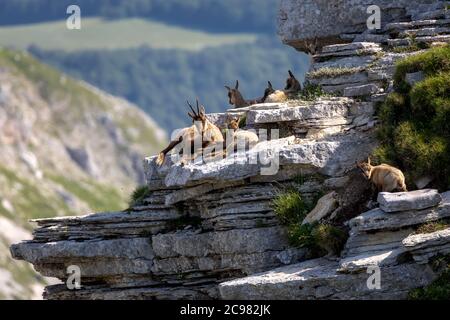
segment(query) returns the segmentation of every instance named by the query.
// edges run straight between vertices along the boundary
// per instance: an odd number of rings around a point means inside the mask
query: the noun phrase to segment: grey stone
[[[421,81],[424,80],[425,76],[423,72],[421,71],[413,73],[407,73],[405,78],[406,82],[412,86]]]
[[[408,192],[390,193],[385,192],[379,193],[378,197],[378,201],[380,205],[380,209],[385,212],[389,213],[412,210],[420,210],[436,206],[442,201],[442,198],[438,191],[433,189],[427,189],[425,190],[421,190]]]
[[[247,124],[277,123],[277,122],[306,120],[313,119],[330,118],[346,116],[348,113],[348,108],[353,102],[352,100],[343,98],[345,99],[320,100],[308,106],[288,107],[265,110],[254,110],[247,113]]]
[[[379,92],[380,88],[375,84],[370,83],[372,84],[369,84],[358,86],[349,87],[344,89],[344,96],[349,97],[368,96]]]
[[[405,299],[411,289],[417,288],[427,284],[434,280],[436,276],[430,267],[413,264],[404,264],[396,266],[383,268],[383,280],[381,290],[370,290],[367,285],[368,274],[364,272],[360,273],[338,273],[339,263],[323,259],[317,259],[300,263],[239,279],[225,282],[219,285],[220,297],[226,300],[287,300],[346,299],[362,299],[366,300],[377,299]]]
[[[420,234],[412,235],[403,240],[403,244],[406,250],[410,252],[417,263],[424,264],[428,263],[431,259],[437,256],[444,256],[450,254],[450,228],[446,229],[427,234]]]
[[[317,204],[315,208],[306,216],[302,223],[303,224],[310,224],[321,220],[329,215],[336,209],[338,204],[336,198],[337,196],[336,192],[332,192],[319,199]]]
[[[418,189],[422,189],[428,186],[428,185],[435,179],[429,176],[424,176],[422,177],[421,177],[414,182],[416,186]]]
[[[349,221],[349,225],[352,229],[352,232],[364,232],[382,230],[397,230],[406,227],[414,226],[429,222],[437,221],[445,218],[450,217],[450,194],[447,193],[442,194],[443,201],[439,206],[432,208],[421,210],[402,211],[395,214],[389,214],[380,209],[376,209],[366,212],[355,218]]]

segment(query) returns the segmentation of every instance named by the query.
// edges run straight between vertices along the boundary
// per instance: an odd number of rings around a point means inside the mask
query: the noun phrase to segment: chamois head
[[[247,105],[242,95],[239,90],[239,82],[237,79],[236,83],[235,88],[230,88],[229,86],[225,86],[225,87],[228,91],[229,104],[238,107],[243,107],[247,106]]]
[[[292,92],[297,92],[301,90],[301,85],[294,75],[290,69],[288,72],[289,73],[289,77],[286,81],[286,85],[285,90]]]
[[[205,127],[207,120],[206,114],[204,106],[199,106],[199,102],[197,98],[196,103],[196,107],[197,111],[195,111],[191,104],[187,101],[188,106],[189,106],[192,111],[193,112],[188,112],[188,114],[192,119],[194,124],[199,132],[203,134],[205,130]]]
[[[268,87],[265,89],[264,94],[263,101],[269,96],[275,92],[275,88],[274,90],[273,87],[270,81],[268,81]]]
[[[229,118],[228,121],[228,128],[233,130],[237,130],[239,129],[239,125],[241,118],[239,117],[235,117],[237,118]]]
[[[372,168],[371,161],[371,160],[369,156],[367,163],[365,162],[356,162],[356,165],[361,171],[367,179],[370,179],[371,172],[373,167]]]

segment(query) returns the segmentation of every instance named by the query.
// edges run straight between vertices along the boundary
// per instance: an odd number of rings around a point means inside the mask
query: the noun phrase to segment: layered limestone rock
[[[400,0],[396,1],[384,0],[332,0],[328,1],[314,0],[282,0],[278,20],[278,30],[283,42],[303,51],[307,48],[306,41],[318,39],[320,45],[334,44],[342,42],[348,42],[367,30],[367,20],[373,13],[372,9],[368,12],[369,7],[375,5],[381,9],[381,23],[383,27],[391,23],[440,19],[449,19],[449,14],[446,8],[448,1],[440,0]],[[434,34],[442,30],[422,31],[424,35]],[[402,24],[404,30],[409,28],[409,24]],[[384,38],[377,35],[369,40]]]
[[[392,88],[392,79],[397,61],[410,55],[416,54],[430,46],[450,42],[450,12],[447,8],[449,1],[428,1],[424,0],[408,1],[332,1],[325,2],[316,0],[302,1],[301,5],[292,0],[282,0],[279,24],[279,32],[284,42],[298,49],[312,53],[313,66],[305,79],[312,84],[321,85],[325,91],[348,97],[356,97],[369,101],[382,101]],[[367,10],[370,5],[379,5],[381,12],[381,29],[368,29],[366,21],[369,17]],[[421,80],[420,74],[406,76],[412,82]],[[326,21],[317,17],[327,17]]]
[[[367,212],[349,221],[350,237],[341,256],[337,261],[324,259],[311,260],[240,279],[222,283],[219,287],[222,298],[227,299],[385,299],[406,299],[410,290],[427,285],[436,278],[439,273],[428,265],[433,258],[448,255],[450,251],[450,228],[428,234],[415,234],[415,229],[422,224],[450,217],[450,192],[442,194],[442,203],[425,210],[420,209],[420,195],[416,195],[418,208],[407,211],[394,213],[387,213],[379,209]],[[377,289],[370,286],[369,276],[373,273],[374,267],[379,268],[381,280],[381,287]],[[407,196],[414,197],[413,193]]]
[[[291,102],[281,105],[262,105],[238,111],[245,114],[248,128],[257,129],[261,138],[272,129],[284,128],[283,134],[273,134],[268,141],[263,140],[253,149],[224,159],[206,163],[198,161],[181,165],[175,154],[167,158],[163,166],[157,167],[154,156],[145,160],[145,168],[148,187],[151,191],[142,203],[124,212],[94,214],[82,217],[56,218],[38,220],[33,240],[12,246],[12,256],[32,263],[39,272],[46,276],[67,280],[67,267],[75,265],[80,267],[82,275],[82,290],[69,291],[64,284],[48,287],[44,296],[49,299],[122,299],[133,298],[180,299],[219,299],[218,285],[223,281],[238,278],[305,260],[308,250],[289,246],[285,227],[281,226],[273,211],[272,200],[287,186],[294,186],[308,200],[320,192],[333,190],[337,208],[343,202],[346,186],[362,180],[353,170],[355,161],[364,159],[376,144],[372,126],[374,110],[372,104],[345,98],[333,98],[307,102]],[[223,120],[235,110],[226,113],[209,115],[210,119],[223,128]],[[332,134],[323,134],[314,139],[311,133],[335,127]],[[293,182],[299,175],[305,180],[302,184]]]
[[[392,49],[396,46],[404,46],[403,42],[387,41],[399,39],[402,35],[390,32],[391,28],[417,29],[421,36],[444,40],[447,13],[442,14],[442,1],[370,1],[381,6],[384,14],[383,29],[375,33],[365,32],[366,11],[369,1],[362,0],[351,1],[283,0],[280,13],[280,33],[286,43],[302,49],[310,39],[319,38],[311,71],[307,78],[310,84],[316,84],[337,96],[316,98],[312,101],[292,100],[285,103],[262,104],[208,115],[208,119],[224,130],[227,118],[240,115],[245,120],[245,129],[256,130],[261,141],[254,149],[211,161],[181,162],[177,155],[168,156],[163,166],[156,166],[155,157],[145,158],[144,165],[149,193],[141,203],[123,212],[93,214],[81,217],[36,220],[38,227],[34,232],[34,239],[10,247],[13,256],[31,263],[43,274],[67,281],[67,266],[76,265],[81,268],[82,290],[69,290],[64,284],[46,287],[45,297],[49,299],[350,299],[403,299],[410,289],[429,284],[439,274],[428,265],[432,259],[448,251],[448,234],[444,232],[428,235],[413,235],[420,224],[448,218],[450,214],[450,197],[449,193],[439,195],[439,203],[428,203],[425,207],[410,199],[405,206],[396,206],[396,211],[388,213],[379,208],[363,213],[370,185],[355,168],[355,162],[366,159],[376,145],[375,131],[376,127],[375,106],[391,90],[395,61],[411,53],[397,53]],[[351,235],[338,261],[324,259],[308,260],[310,251],[289,246],[286,228],[279,223],[271,204],[278,193],[294,187],[307,200],[329,194],[308,217],[312,221],[328,219],[335,223],[346,223]],[[372,290],[367,286],[368,266],[382,267],[382,290]],[[422,29],[421,19],[434,19],[431,25],[441,24],[438,37]],[[411,76],[413,82],[421,77]],[[406,193],[405,198],[417,196]]]

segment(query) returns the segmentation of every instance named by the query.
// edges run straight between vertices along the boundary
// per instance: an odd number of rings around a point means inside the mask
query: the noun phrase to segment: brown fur
[[[401,170],[386,164],[382,164],[378,166],[372,166],[369,158],[367,163],[362,162],[357,164],[358,168],[362,171],[366,178],[371,181],[376,188],[378,192],[390,192],[401,191],[406,192],[407,188],[405,183],[405,179],[404,175]]]
[[[289,73],[289,77],[286,81],[286,86],[284,90],[273,90],[273,88],[272,87],[273,92],[267,97],[265,102],[272,103],[281,103],[286,101],[291,98],[295,98],[295,95],[302,90],[302,88],[300,82],[298,81],[290,69],[288,72]]]
[[[236,83],[235,88],[229,88],[231,87],[227,86],[224,87],[228,90],[229,104],[234,106],[237,108],[242,108],[256,104],[264,103],[266,99],[270,94],[274,92],[272,85],[269,80],[268,85],[269,86],[265,89],[263,97],[257,99],[249,100],[245,100],[243,96],[239,90],[239,82],[237,79]]]
[[[300,83],[296,78],[290,69],[288,72],[289,73],[289,77],[286,81],[286,86],[284,90],[286,94],[290,95],[291,94],[295,94],[302,90],[302,87]]]
[[[203,106],[199,107],[199,103],[197,99],[197,113],[194,109],[188,102],[189,107],[191,108],[192,112],[188,112],[188,115],[192,118],[193,124],[192,126],[183,129],[179,131],[174,140],[170,142],[169,146],[160,153],[156,161],[156,165],[160,166],[164,163],[165,157],[167,153],[174,149],[176,152],[180,152],[180,144],[182,143],[186,146],[191,146],[192,158],[196,157],[198,152],[202,152],[204,148],[210,147],[216,144],[222,144],[224,140],[221,130],[207,119],[205,110]],[[201,150],[194,150],[195,142],[201,145]]]
[[[232,141],[227,141],[225,150],[227,155],[235,151],[238,146],[238,141],[245,141],[245,146],[246,150],[253,148],[260,141],[256,133],[249,131],[240,129],[239,126],[240,118],[228,119],[228,128],[233,130]]]

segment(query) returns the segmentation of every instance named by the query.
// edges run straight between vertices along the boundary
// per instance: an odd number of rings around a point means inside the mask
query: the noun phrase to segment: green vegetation
[[[305,202],[299,192],[294,190],[290,190],[279,194],[273,201],[273,208],[278,218],[282,224],[289,225],[301,222],[312,209],[313,208],[312,204]]]
[[[8,26],[0,27],[0,45],[17,49],[25,50],[30,46],[38,46],[42,49],[49,50],[58,50],[69,52],[88,50],[99,50],[103,49],[110,50],[135,48],[146,46],[156,49],[176,49],[197,51],[206,48],[241,43],[252,43],[256,41],[256,35],[248,34],[211,34],[204,32],[185,29],[147,20],[137,19],[106,20],[98,18],[83,18],[81,30],[70,30],[65,27],[65,20],[61,21],[15,26]]]
[[[430,285],[423,288],[419,288],[411,291],[408,297],[411,300],[450,300],[450,256],[442,256],[435,258],[432,262],[432,266],[435,271],[442,271],[441,275],[434,281]]]
[[[18,176],[15,172],[4,167],[0,166],[0,180],[14,206],[15,211],[18,212],[14,216],[8,213],[3,207],[1,211],[7,217],[18,223],[25,228],[30,229],[30,225],[25,222],[29,219],[35,219],[56,216],[63,214],[68,215],[72,213],[68,207],[60,198],[52,196],[46,194],[26,179]]]
[[[287,70],[291,68],[300,80],[307,67],[308,59],[299,59],[299,53],[282,45],[278,39],[261,37],[255,44],[245,43],[223,46],[219,48],[208,48],[199,52],[193,52],[177,50],[161,50],[145,47],[123,50],[103,50],[74,52],[50,51],[31,47],[32,54],[76,78],[82,79],[106,91],[135,103],[151,116],[167,132],[190,125],[185,102],[186,99],[194,100],[197,96],[205,106],[208,113],[223,112],[228,106],[227,93],[223,86],[239,78],[242,92],[246,100],[262,96],[268,80],[272,82],[275,88],[282,88],[287,76]]]
[[[299,192],[295,190],[288,190],[279,194],[273,201],[273,209],[281,223],[288,227],[288,235],[289,241],[292,246],[299,247],[308,248],[312,257],[316,257],[332,253],[336,254],[341,251],[347,238],[347,233],[337,227],[320,222],[321,223],[306,224],[302,225],[302,222],[307,215],[315,206],[320,196],[319,194],[313,201],[308,202],[304,200]],[[300,180],[304,181],[303,176]]]
[[[449,224],[446,223],[442,221],[439,221],[435,222],[430,222],[422,225],[418,227],[418,229],[413,233],[416,234],[422,234],[431,233],[443,230],[449,228]]]
[[[306,82],[303,87],[302,91],[299,94],[296,99],[306,101],[313,101],[319,98],[322,98],[333,97],[333,94],[325,92],[322,87],[322,86],[309,83],[311,82]]]
[[[338,254],[343,248],[348,237],[346,232],[339,228],[328,224],[315,222],[317,223],[300,225],[299,223],[290,225],[288,231],[289,240],[290,244],[296,247],[301,247],[308,248],[312,257],[318,257],[327,254]]]
[[[83,201],[93,210],[97,212],[112,211],[125,209],[126,205],[116,188],[110,188],[99,184],[91,180],[73,180],[62,176],[58,176],[48,173],[47,175],[49,179],[64,187],[64,189]]]
[[[239,121],[239,125],[238,123],[239,128],[244,128],[246,125],[247,120],[247,116],[243,116],[245,117],[241,117]]]
[[[138,206],[143,204],[143,201],[151,195],[151,192],[148,186],[138,186],[133,192],[131,196],[131,198],[129,202],[129,206],[130,208]]]
[[[376,158],[381,162],[392,163],[403,169],[407,177],[407,181],[411,181],[424,175],[430,175],[434,177],[436,187],[447,190],[450,186],[450,66],[450,46],[434,48],[422,54],[412,56],[398,62],[394,78],[396,91],[390,95],[377,112],[382,121],[382,125],[378,133],[381,145],[375,152]],[[424,80],[412,86],[406,82],[406,74],[421,71],[426,75]]]
[[[346,75],[349,75],[360,72],[364,70],[364,68],[360,67],[324,67],[309,73],[309,77],[312,79],[322,78],[326,77],[329,78],[333,78]]]

